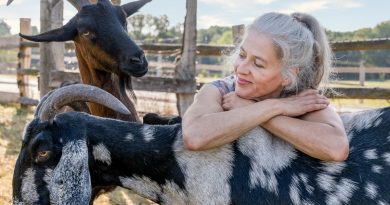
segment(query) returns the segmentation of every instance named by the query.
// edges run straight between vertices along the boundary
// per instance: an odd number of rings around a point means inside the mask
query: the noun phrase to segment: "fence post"
[[[28,93],[28,89],[29,79],[28,75],[24,75],[22,71],[23,69],[30,68],[31,66],[31,48],[29,47],[19,46],[18,60],[17,73],[16,77],[17,79],[17,83],[19,91],[20,97],[27,97]],[[20,18],[20,32],[24,34],[31,35],[32,32],[31,27],[31,20],[27,18]],[[20,42],[22,42],[26,40],[20,37]],[[26,106],[22,104],[22,107]]]
[[[236,25],[232,26],[232,31],[233,43],[234,47],[237,47],[242,40],[243,36],[245,32],[245,25],[243,24],[239,24],[241,25]],[[223,70],[223,76],[227,76],[231,74],[231,68],[227,67],[226,66]]]
[[[360,60],[359,73],[359,78],[360,86],[364,86],[365,84],[365,72],[364,59],[362,59]],[[364,51],[360,51],[362,57],[363,57]]]
[[[245,30],[245,25],[243,24],[239,24],[241,25],[236,25],[232,26],[233,43],[236,46],[240,43],[244,34]]]
[[[65,67],[64,62],[64,42],[52,42],[48,43],[44,42],[45,43],[40,43],[40,69],[39,84],[40,96],[43,97],[46,93],[50,91],[50,74],[52,70],[64,70]],[[63,0],[41,0],[40,13],[41,32],[45,32],[53,29],[61,27],[63,23]]]
[[[157,60],[156,75],[160,77],[163,75],[162,65],[163,61],[163,56],[161,51],[158,51]]]
[[[191,90],[193,90],[193,93],[176,93],[178,113],[182,116],[190,105],[192,104],[196,90],[196,82],[195,77],[196,73],[195,69],[196,55],[196,24],[197,0],[186,0],[186,9],[187,9],[184,26],[183,40],[182,55],[180,60],[177,64],[175,68],[175,79],[182,80],[191,82]]]

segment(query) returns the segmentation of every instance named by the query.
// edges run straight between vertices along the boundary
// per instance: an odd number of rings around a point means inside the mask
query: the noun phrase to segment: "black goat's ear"
[[[128,17],[135,13],[136,12],[147,3],[151,1],[152,0],[137,0],[139,1],[130,2],[121,6],[121,7],[125,12],[127,17]]]
[[[52,41],[58,42],[62,42],[70,40],[74,40],[73,39],[77,33],[76,27],[76,23],[75,19],[71,19],[68,23],[60,28],[59,28],[49,31],[36,35],[29,35],[19,34],[21,37],[31,41],[40,42],[54,42]]]

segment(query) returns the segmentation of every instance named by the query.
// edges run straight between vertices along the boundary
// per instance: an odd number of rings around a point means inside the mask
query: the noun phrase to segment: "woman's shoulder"
[[[226,94],[235,90],[235,75],[231,75],[222,79],[216,80],[211,82],[210,84],[213,85],[218,88],[219,91],[221,95],[222,96]]]

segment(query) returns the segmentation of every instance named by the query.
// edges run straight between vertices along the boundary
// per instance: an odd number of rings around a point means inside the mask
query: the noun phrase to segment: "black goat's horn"
[[[37,112],[35,115],[39,117],[43,121],[50,121],[54,118],[57,113],[57,110],[70,103],[79,101],[86,102],[92,102],[100,104],[105,106],[113,110],[122,114],[128,115],[132,114],[128,110],[119,100],[109,93],[97,87],[83,84],[78,84],[74,85],[71,85],[59,88],[50,94],[46,97],[42,99],[38,106]]]
[[[139,1],[130,2],[121,6],[122,10],[123,9],[127,15],[127,17],[128,17],[136,12],[147,3],[151,1],[152,0],[137,0]]]
[[[49,31],[36,35],[29,35],[19,34],[21,37],[31,41],[40,42],[50,42],[54,41],[59,42],[64,42],[69,40],[73,40],[73,39],[77,33],[76,26],[76,22],[75,18],[72,18],[68,23],[61,27],[53,30]]]
[[[8,0],[6,5],[9,6],[13,1],[14,0]]]

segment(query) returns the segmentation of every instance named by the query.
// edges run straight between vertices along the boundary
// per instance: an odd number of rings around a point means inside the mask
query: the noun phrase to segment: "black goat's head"
[[[20,36],[31,41],[42,42],[50,42],[55,41],[60,42],[72,40],[75,42],[77,53],[79,60],[79,64],[85,63],[88,67],[111,73],[115,73],[119,76],[129,76],[140,77],[146,74],[148,68],[148,64],[142,49],[133,42],[128,35],[127,30],[127,23],[126,19],[151,0],[141,0],[125,4],[121,6],[113,6],[109,0],[98,0],[97,4],[90,4],[88,0],[70,1],[79,11],[70,21],[60,28],[36,35],[31,36],[20,34]],[[80,58],[84,60],[86,62],[80,62]]]
[[[87,118],[87,114],[83,113],[64,113],[56,115],[56,110],[69,103],[76,101],[88,101],[98,103],[106,106],[122,114],[130,114],[124,105],[109,93],[95,87],[84,85],[70,85],[51,92],[46,95],[39,104],[36,111],[34,120],[27,125],[23,137],[23,141],[21,150],[15,166],[13,181],[13,198],[14,204],[88,204],[91,196],[91,182],[88,163],[88,153],[85,122]]]

